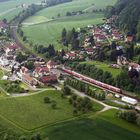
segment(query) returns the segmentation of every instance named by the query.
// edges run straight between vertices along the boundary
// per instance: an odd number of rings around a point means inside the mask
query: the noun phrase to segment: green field
[[[97,12],[97,13],[90,12],[94,9],[104,9],[107,5],[111,5],[115,4],[116,0],[97,0],[99,1],[93,0],[74,0],[71,2],[62,4],[55,6],[50,7],[43,10],[35,14],[34,16],[30,17],[23,22],[23,28],[22,28],[29,40],[34,41],[32,42],[46,45],[53,43],[56,47],[57,49],[61,49],[63,46],[57,42],[60,40],[61,32],[63,28],[66,28],[68,30],[72,29],[73,27],[77,29],[78,28],[82,27],[86,27],[88,25],[95,25],[103,22],[103,19],[104,15],[105,14]],[[84,11],[88,12],[87,13],[80,15],[66,17],[66,13],[68,12],[79,11],[79,10]],[[60,14],[60,16],[58,19],[57,15]]]
[[[4,117],[18,126],[26,130],[30,130],[38,128],[43,126],[47,126],[53,124],[57,123],[55,122],[63,121],[68,119],[73,118],[73,107],[69,104],[68,99],[62,99],[59,91],[45,91],[45,92],[38,94],[26,97],[10,98],[8,98],[0,99],[0,116]],[[57,104],[57,108],[53,110],[50,104],[45,104],[44,101],[44,97],[48,96],[52,101],[53,99]],[[102,106],[96,103],[94,104],[94,109],[95,111],[103,109],[102,108]]]
[[[19,12],[23,10],[23,9],[19,7],[21,4],[28,4],[29,6],[29,4],[41,2],[41,0],[9,0],[11,1],[1,2],[0,3],[0,19],[6,18],[8,21],[12,19],[12,17],[13,19],[16,14],[17,16]],[[18,7],[20,8],[17,8]]]
[[[121,70],[122,69],[116,69],[109,67],[109,64],[100,62],[98,61],[90,61],[86,62],[82,62],[82,64],[86,63],[84,64],[94,65],[99,68],[103,70],[104,71],[108,71],[109,72],[115,77],[120,74]]]
[[[48,136],[50,140],[139,140],[140,136],[140,135],[138,135],[129,131],[118,126],[116,126],[109,122],[102,119],[94,119],[96,120],[88,119],[81,119],[83,120],[75,121],[74,121],[56,126],[53,130],[49,132]]]

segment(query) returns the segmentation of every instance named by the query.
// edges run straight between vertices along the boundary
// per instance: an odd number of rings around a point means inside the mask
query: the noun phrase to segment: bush
[[[44,103],[51,103],[50,98],[48,97],[44,97]]]

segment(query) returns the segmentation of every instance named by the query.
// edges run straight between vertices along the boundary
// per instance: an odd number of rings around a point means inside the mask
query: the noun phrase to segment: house
[[[91,55],[92,53],[93,55],[94,49],[89,47],[87,48],[85,48],[86,53]]]
[[[64,57],[64,59],[68,59],[71,60],[75,59],[77,55],[76,54],[75,52],[68,52]]]
[[[23,75],[29,74],[29,69],[25,68],[27,67],[22,66],[20,70],[20,74]]]
[[[11,65],[10,64],[10,63],[6,58],[2,57],[0,57],[0,65],[4,67]]]
[[[15,44],[13,44],[9,45],[7,48],[6,46],[5,52],[7,56],[11,56],[15,55],[16,51],[20,48]]]
[[[105,35],[103,34],[94,34],[94,39],[99,42],[105,41],[107,39]]]
[[[129,70],[131,68],[136,69],[139,73],[140,71],[140,65],[136,63],[129,63]]]
[[[2,21],[0,21],[0,29],[7,29],[8,28],[8,24],[7,24]]]
[[[51,60],[47,62],[47,66],[49,69],[49,70],[57,67],[56,61],[55,63],[53,60]]]
[[[99,28],[94,28],[93,31],[93,35],[95,34],[99,34],[103,31]]]
[[[38,85],[38,81],[33,77],[32,78],[29,74],[25,74],[22,76],[22,80],[27,84],[33,86],[37,86]]]
[[[39,78],[37,77],[42,77],[42,76],[50,74],[49,73],[49,68],[46,66],[41,66],[43,67],[40,66],[38,67],[36,67],[33,73],[34,77]]]
[[[45,75],[47,76],[42,76],[40,79],[41,82],[45,84],[52,84],[57,82],[57,76],[55,75]]]
[[[127,36],[125,40],[127,42],[133,42],[134,38],[133,36]]]

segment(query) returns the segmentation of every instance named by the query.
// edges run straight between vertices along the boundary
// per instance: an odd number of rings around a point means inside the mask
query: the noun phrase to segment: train
[[[100,88],[104,89],[113,93],[116,94],[120,95],[122,98],[124,96],[132,98],[138,100],[136,101],[140,101],[140,99],[138,99],[135,97],[127,94],[122,90],[121,89],[110,85],[99,81],[88,77],[80,74],[72,70],[64,68],[61,68],[61,69],[63,72],[73,76],[84,81],[92,84]]]

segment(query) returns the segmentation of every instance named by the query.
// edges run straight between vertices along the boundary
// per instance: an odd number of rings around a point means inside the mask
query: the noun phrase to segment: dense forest
[[[136,35],[136,38],[139,42],[140,40],[140,0],[118,0],[117,4],[116,5],[112,7],[113,6],[108,6],[106,12],[107,10],[106,15],[107,17],[111,17],[113,15],[117,15],[119,16],[117,24],[118,24],[118,26],[128,34]]]

